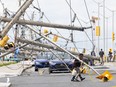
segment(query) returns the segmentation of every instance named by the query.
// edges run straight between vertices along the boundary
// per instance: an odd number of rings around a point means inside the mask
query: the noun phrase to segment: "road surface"
[[[97,76],[95,75],[83,75],[83,77],[87,78],[84,81],[80,82],[72,82],[70,81],[72,76],[71,75],[70,73],[56,73],[48,74],[47,69],[43,70],[45,71],[41,70],[39,72],[35,72],[34,69],[35,68],[31,68],[27,70],[20,76],[16,77],[12,77],[10,78],[10,82],[12,83],[11,87],[111,87],[116,86],[116,75],[112,75],[114,76],[114,79],[112,81],[104,82],[101,81],[95,78]],[[3,78],[2,80],[7,80]],[[43,75],[42,73],[43,71]]]

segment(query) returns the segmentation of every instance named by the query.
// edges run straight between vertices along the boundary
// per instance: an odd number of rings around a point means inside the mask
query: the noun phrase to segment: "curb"
[[[6,82],[0,82],[0,87],[9,87],[13,84],[10,83],[6,83],[8,82],[4,83]],[[18,76],[22,75],[23,72],[28,69],[32,67],[32,65],[27,67],[25,67],[21,72],[20,71],[18,75],[15,76]]]
[[[10,87],[11,85],[11,83],[0,83],[0,87]]]
[[[23,72],[28,69],[32,67],[32,65],[28,67],[27,67],[22,70],[18,76],[22,75]]]

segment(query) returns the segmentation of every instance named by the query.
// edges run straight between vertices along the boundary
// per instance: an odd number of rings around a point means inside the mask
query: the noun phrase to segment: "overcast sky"
[[[61,24],[70,25],[70,9],[67,3],[66,4],[66,0],[38,0],[40,8],[41,8],[42,12],[44,12],[44,13],[51,22],[52,23]],[[76,14],[79,19],[83,27],[88,26],[90,26],[89,19],[85,5],[84,0],[71,0],[71,5]],[[90,52],[92,49],[92,45],[88,38],[87,37],[85,33],[85,32],[74,31],[74,41],[78,42],[76,44],[79,49],[81,48],[85,48],[89,50]],[[111,38],[112,30],[112,13],[106,9],[106,17],[108,17],[108,28],[106,28],[106,30],[105,34],[108,35],[104,37],[109,38],[106,42],[105,42],[107,46],[106,45],[106,50],[109,50],[107,49],[112,48],[112,42]],[[101,2],[104,0],[85,0],[87,4],[88,9],[90,17],[91,18],[93,16],[97,16],[98,14],[98,4],[94,2]],[[11,11],[16,12],[19,7],[19,3],[17,2],[20,0],[0,0],[1,1],[4,3],[4,7],[9,9]],[[101,33],[100,40],[100,48],[103,48],[103,16],[102,17],[103,11],[103,6],[102,8],[103,3],[101,3],[100,12],[101,15],[100,18]],[[105,0],[106,7],[112,10],[116,10],[116,1],[114,0]],[[31,5],[30,7],[27,11],[29,15],[30,16],[32,12],[35,12],[35,16],[34,20],[39,21],[39,14]],[[70,36],[70,32],[72,31],[66,30],[59,30],[59,31],[64,37],[68,38]],[[96,52],[98,48],[98,39],[95,35],[94,39],[97,40],[94,42],[96,46]],[[3,16],[3,8],[0,2],[0,16]],[[92,34],[91,33],[91,29],[85,30],[91,39]],[[74,26],[81,26],[77,20],[75,20]],[[34,0],[33,5],[37,7],[38,7],[37,0]],[[52,31],[57,34],[57,32],[52,28],[48,28]],[[59,40],[57,43],[61,45],[62,44],[61,42],[62,40]],[[70,43],[69,46],[74,47],[73,44]],[[45,22],[49,22],[44,18],[43,21]],[[73,18],[74,14],[72,11],[72,16]],[[116,21],[116,17],[114,17],[114,21]],[[63,45],[67,42],[63,40],[64,43]],[[22,0],[22,4],[23,3],[25,0]],[[79,42],[81,41],[86,41],[84,42]],[[96,25],[97,27],[97,23],[96,21]],[[82,19],[84,22],[81,21]],[[68,2],[70,1],[68,0],[67,0]],[[116,30],[114,31],[115,33],[116,31]],[[84,23],[85,22],[87,23]],[[106,23],[107,25],[107,22]],[[115,27],[116,29],[116,26]]]

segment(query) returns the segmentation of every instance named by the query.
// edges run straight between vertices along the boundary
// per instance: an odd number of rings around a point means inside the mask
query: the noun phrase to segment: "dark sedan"
[[[44,68],[49,67],[49,61],[46,59],[36,59],[34,62],[35,67],[35,71],[38,71],[38,68]]]
[[[69,71],[69,69],[71,69],[72,70],[73,67],[73,61],[69,59],[65,59],[63,60],[65,62],[65,64],[60,60],[59,59],[54,59],[54,60],[52,60],[49,63],[50,64],[50,67],[49,67],[49,73],[52,73],[53,71]],[[66,67],[67,64],[68,68]],[[68,68],[70,68],[68,69]],[[66,65],[65,64],[66,64]]]

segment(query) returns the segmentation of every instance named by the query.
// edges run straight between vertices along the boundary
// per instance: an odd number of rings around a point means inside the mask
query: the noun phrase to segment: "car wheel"
[[[35,69],[35,71],[38,71],[38,69]]]
[[[49,67],[49,74],[53,72],[52,71]]]
[[[70,69],[69,72],[70,73],[73,71]]]

